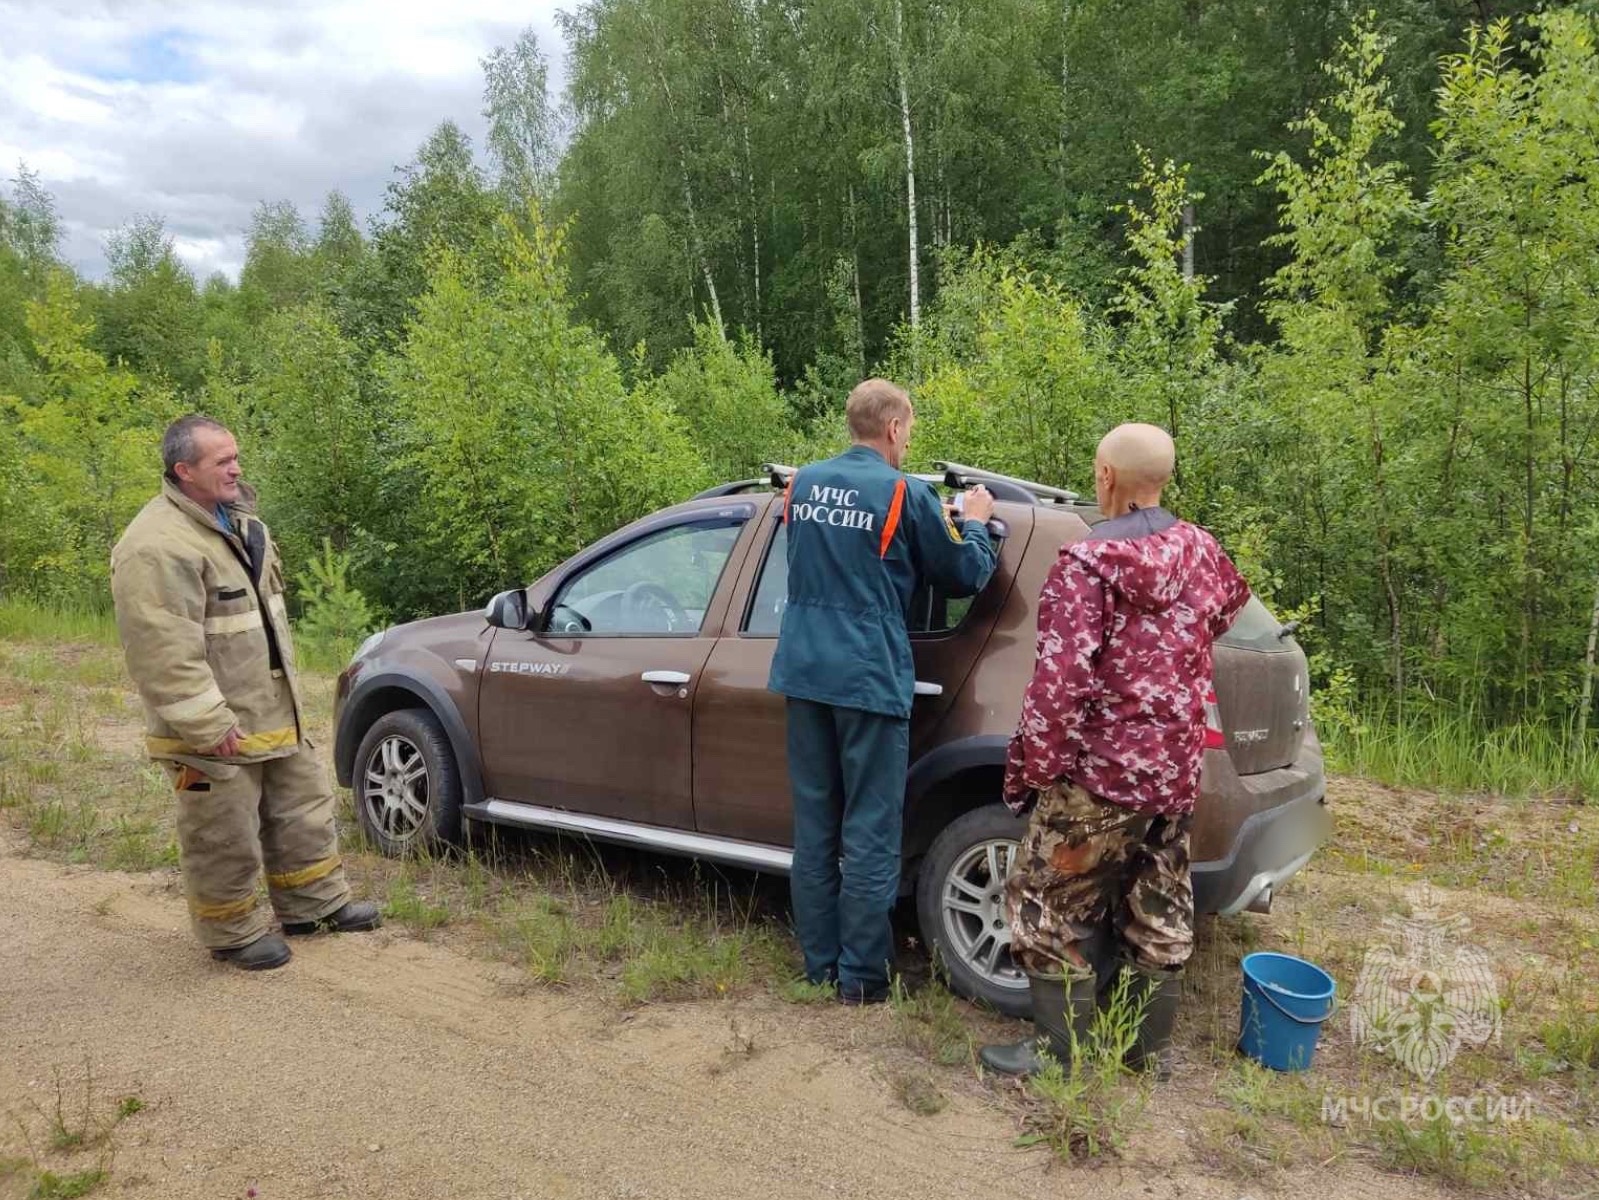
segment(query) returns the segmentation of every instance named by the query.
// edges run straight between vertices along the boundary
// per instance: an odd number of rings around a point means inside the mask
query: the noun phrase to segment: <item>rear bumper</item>
[[[1269,902],[1273,891],[1305,865],[1330,832],[1331,820],[1325,801],[1325,779],[1319,770],[1311,774],[1291,773],[1295,777],[1275,804],[1244,819],[1225,858],[1192,863],[1192,881],[1197,912],[1231,915]]]

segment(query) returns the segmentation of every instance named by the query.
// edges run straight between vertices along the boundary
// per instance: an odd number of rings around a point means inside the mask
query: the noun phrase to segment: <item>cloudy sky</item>
[[[554,16],[565,0],[316,0],[20,0],[0,0],[0,181],[8,184],[21,160],[54,194],[65,231],[64,256],[91,278],[103,274],[105,235],[139,213],[161,213],[181,255],[201,279],[217,269],[236,277],[251,213],[262,200],[290,199],[312,221],[329,189],[343,189],[363,220],[380,207],[384,187],[439,121],[453,118],[482,146],[480,58],[532,25],[551,64],[551,84],[559,87],[561,49]]]

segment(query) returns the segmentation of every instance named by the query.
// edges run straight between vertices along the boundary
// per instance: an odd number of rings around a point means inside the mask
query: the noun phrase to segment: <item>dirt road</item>
[[[1064,1167],[1043,1150],[1014,1150],[1015,1121],[979,1084],[932,1118],[913,1115],[894,1098],[871,1049],[889,1038],[887,1013],[798,1008],[769,999],[647,1007],[631,1016],[599,1000],[517,988],[511,972],[393,932],[302,941],[290,968],[253,977],[208,962],[188,938],[182,904],[161,877],[115,875],[22,858],[0,843],[0,1109],[13,1117],[0,1132],[0,1154],[26,1155],[17,1118],[38,1137],[61,1076],[69,1114],[82,1106],[92,1075],[92,1108],[105,1115],[122,1095],[138,1095],[147,1106],[115,1129],[108,1195],[172,1199],[231,1197],[427,1197],[919,1197],[1152,1196],[1223,1200],[1274,1193],[1203,1174],[1189,1164],[1179,1120],[1163,1144],[1141,1145],[1139,1162],[1092,1168]],[[1320,1196],[1431,1195],[1363,1172]]]

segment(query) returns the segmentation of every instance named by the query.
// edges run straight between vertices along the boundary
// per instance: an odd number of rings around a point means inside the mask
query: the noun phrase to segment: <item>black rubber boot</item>
[[[1099,1007],[1103,1007],[1122,971],[1123,961],[1117,938],[1107,926],[1096,930],[1077,945],[1087,965],[1094,970],[1096,977],[1096,994]]]
[[[1072,1059],[1074,1040],[1079,1043],[1086,1040],[1095,1015],[1098,982],[1095,976],[1069,980],[1061,976],[1042,976],[1029,974],[1029,978],[1036,1035],[1020,1042],[985,1046],[979,1052],[980,1061],[990,1070],[1009,1076],[1032,1076],[1046,1068],[1040,1052],[1047,1050],[1061,1065],[1069,1065]]]
[[[1144,1003],[1143,1019],[1135,1041],[1125,1060],[1130,1069],[1139,1071],[1154,1067],[1157,1079],[1163,1082],[1170,1079],[1172,1072],[1171,1039],[1182,991],[1182,970],[1150,972],[1127,968],[1132,977],[1131,998]]]
[[[241,947],[211,950],[212,959],[228,963],[243,970],[269,970],[283,966],[291,960],[291,949],[279,935],[269,933]]]
[[[359,932],[377,929],[383,923],[377,904],[363,901],[349,901],[333,912],[314,922],[283,923],[283,932],[290,936],[302,936],[322,932]]]

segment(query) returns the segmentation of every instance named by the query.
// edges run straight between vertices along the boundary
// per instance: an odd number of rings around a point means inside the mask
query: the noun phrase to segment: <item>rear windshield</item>
[[[1274,651],[1295,649],[1298,645],[1292,637],[1278,637],[1283,626],[1257,597],[1251,596],[1230,629],[1219,641],[1226,645],[1259,651]]]

